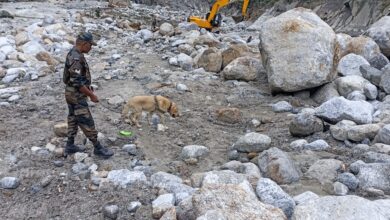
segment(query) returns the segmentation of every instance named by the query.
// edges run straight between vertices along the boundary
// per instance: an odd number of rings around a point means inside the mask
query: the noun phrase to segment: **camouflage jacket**
[[[80,87],[85,86],[91,86],[91,77],[89,67],[83,54],[81,53],[74,47],[69,52],[66,58],[65,66],[63,76],[63,80],[66,85],[65,92],[66,101],[71,104],[75,104],[82,100],[86,99],[86,95],[85,95],[79,91]]]

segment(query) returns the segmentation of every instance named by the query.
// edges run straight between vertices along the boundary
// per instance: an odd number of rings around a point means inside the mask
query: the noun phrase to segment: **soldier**
[[[65,96],[69,112],[67,120],[68,120],[68,138],[65,150],[65,153],[68,154],[85,151],[73,143],[79,127],[80,127],[85,135],[94,145],[94,154],[100,156],[107,158],[113,155],[113,151],[112,150],[101,145],[97,139],[98,132],[96,131],[94,121],[88,107],[87,98],[88,96],[91,101],[96,103],[99,102],[98,98],[94,93],[93,89],[91,86],[91,77],[88,65],[83,54],[88,53],[91,49],[92,45],[97,45],[93,40],[92,34],[87,32],[79,35],[76,40],[76,45],[69,52],[66,59],[64,71],[63,80],[66,85],[65,92]]]

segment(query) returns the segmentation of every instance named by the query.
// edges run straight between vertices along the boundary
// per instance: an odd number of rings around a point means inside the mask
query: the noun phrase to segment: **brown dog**
[[[150,125],[150,118],[153,112],[156,112],[159,116],[161,120],[161,123],[164,123],[164,118],[163,114],[167,112],[174,118],[179,116],[178,111],[177,105],[166,97],[161,96],[135,96],[129,99],[125,105],[122,112],[122,118],[126,119],[130,110],[132,111],[129,118],[131,122],[138,127],[142,127],[138,122],[143,110],[144,111],[148,112],[148,122]]]

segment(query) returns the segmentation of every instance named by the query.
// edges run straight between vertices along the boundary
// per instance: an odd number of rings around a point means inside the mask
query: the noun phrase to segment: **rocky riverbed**
[[[113,0],[114,8],[101,1],[48,1],[38,2],[0,3],[0,195],[0,215],[5,219],[198,219],[390,219],[390,127],[389,122],[390,94],[390,17],[386,15],[366,29],[365,35],[354,37],[334,30],[310,9],[294,8],[274,17],[265,15],[256,22],[248,21],[237,23],[230,17],[224,17],[224,23],[217,31],[209,32],[185,21],[190,11],[159,5],[132,4],[124,6]],[[93,147],[80,131],[76,143],[87,147],[87,151],[64,157],[63,151],[66,141],[66,107],[62,74],[66,54],[73,45],[77,34],[82,31],[92,32],[98,44],[86,57],[92,72],[93,85],[100,100],[97,104],[90,103],[101,141],[116,153],[106,161],[92,155]],[[153,124],[149,125],[145,117],[141,120],[142,128],[138,129],[122,121],[120,113],[126,100],[135,95],[164,95],[179,104],[180,117],[174,119],[167,116],[163,126],[157,115],[153,115]],[[119,135],[120,130],[133,131],[130,137]]]

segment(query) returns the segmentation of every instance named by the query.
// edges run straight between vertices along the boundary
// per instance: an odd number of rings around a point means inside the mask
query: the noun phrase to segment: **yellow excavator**
[[[210,30],[215,27],[219,27],[221,24],[222,18],[220,14],[218,13],[219,9],[225,6],[234,2],[240,1],[242,0],[216,0],[216,1],[211,8],[209,14],[208,12],[205,19],[197,16],[190,16],[188,19],[189,22],[193,22],[199,26],[200,28],[204,28],[208,30]],[[245,17],[249,2],[249,0],[243,0],[242,13],[242,17]]]

